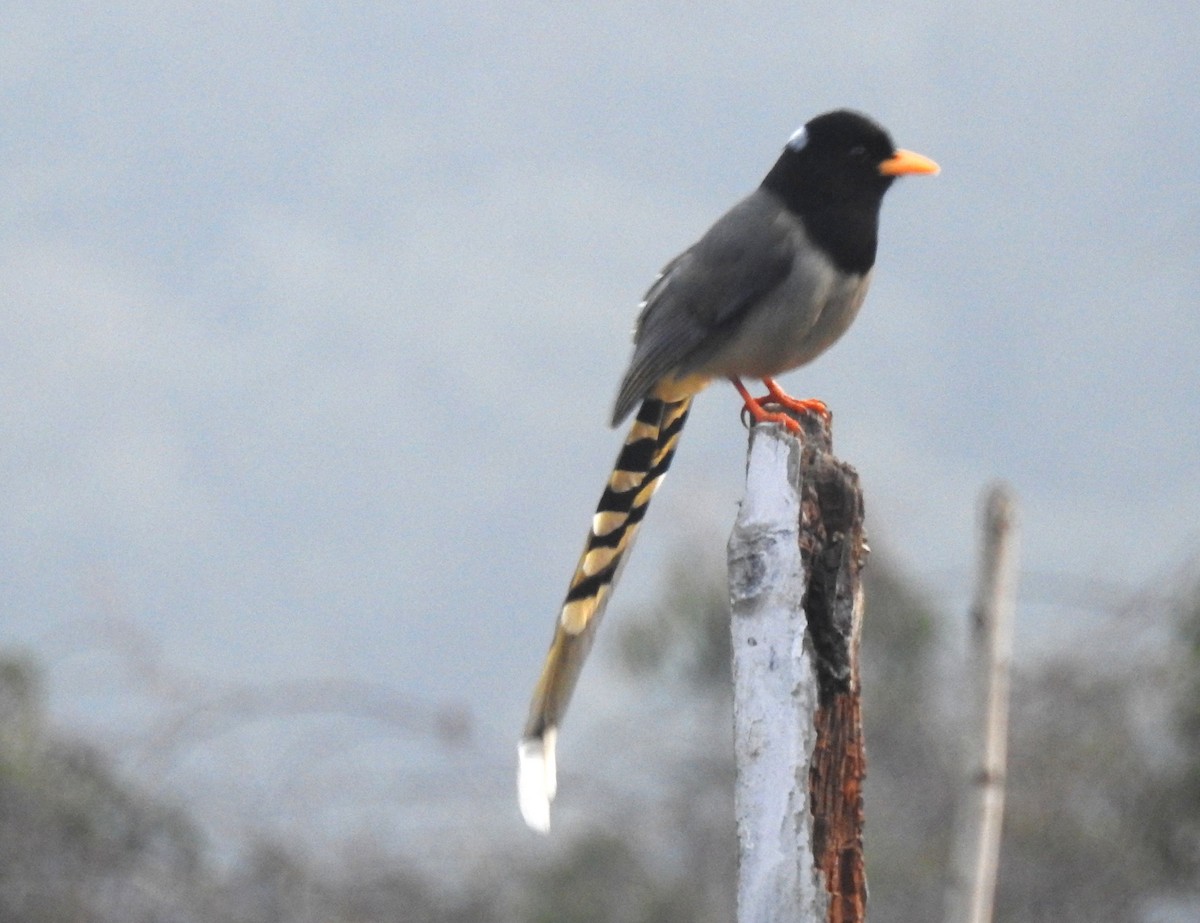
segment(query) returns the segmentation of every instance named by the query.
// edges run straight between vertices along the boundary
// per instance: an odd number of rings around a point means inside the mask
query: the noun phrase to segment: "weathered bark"
[[[805,431],[802,443],[778,426],[757,427],[752,431],[746,493],[729,545],[735,696],[736,798],[739,838],[739,921],[860,921],[865,919],[866,884],[862,853],[864,753],[859,695],[858,650],[863,608],[860,573],[867,554],[861,493],[855,471],[832,456],[829,429],[817,416],[801,417]]]

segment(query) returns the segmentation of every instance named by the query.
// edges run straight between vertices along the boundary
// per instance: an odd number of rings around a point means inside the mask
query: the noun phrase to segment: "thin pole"
[[[971,613],[969,676],[974,685],[963,784],[950,865],[951,879],[946,895],[944,923],[991,923],[999,861],[1004,801],[1012,630],[1017,564],[1016,502],[1004,485],[994,485],[985,495],[982,520],[982,544],[979,579]]]

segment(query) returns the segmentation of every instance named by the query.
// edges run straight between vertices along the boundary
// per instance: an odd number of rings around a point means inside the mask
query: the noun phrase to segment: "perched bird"
[[[694,395],[715,378],[731,379],[754,419],[799,427],[788,415],[763,409],[765,401],[795,410],[829,413],[821,401],[788,398],[771,377],[811,362],[843,334],[855,318],[867,292],[876,253],[880,209],[883,196],[898,175],[938,173],[938,166],[926,157],[896,148],[884,129],[862,114],[840,109],[814,118],[793,134],[758,189],[732,207],[695,244],[667,264],[645,295],[635,329],[633,356],[619,389],[612,417],[614,427],[638,409],[592,521],[584,549],[565,596],[519,748],[518,795],[522,814],[532,829],[549,830],[549,806],[556,789],[555,741],[557,730],[612,589],[653,494],[669,466]],[[742,376],[762,379],[769,395],[755,400],[740,382]]]

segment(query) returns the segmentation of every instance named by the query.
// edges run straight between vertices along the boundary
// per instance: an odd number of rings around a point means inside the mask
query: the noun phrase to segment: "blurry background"
[[[1193,920],[1200,748],[1195,667],[1200,435],[1199,7],[1191,3],[794,4],[422,3],[398,4],[41,3],[7,10],[0,27],[0,486],[0,641],[3,645],[0,904],[11,919],[392,919],[632,919],[728,919],[731,854],[723,677],[674,619],[720,610],[723,548],[740,494],[745,438],[731,388],[703,394],[618,594],[560,744],[563,782],[552,841],[525,832],[513,800],[514,745],[557,607],[620,437],[605,426],[640,295],[661,266],[758,182],[798,124],[837,105],[863,109],[944,168],[937,180],[903,181],[887,196],[874,289],[850,336],[786,386],[825,399],[835,412],[837,449],[864,477],[877,584],[868,623],[873,917],[924,920],[939,907],[948,793],[933,782],[953,770],[955,661],[973,570],[976,493],[1002,476],[1022,498],[1023,573],[1016,648],[1029,765],[1014,765],[1001,918]]]

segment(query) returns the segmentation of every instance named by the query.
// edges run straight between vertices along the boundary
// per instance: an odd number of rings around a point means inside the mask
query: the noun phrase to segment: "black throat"
[[[859,204],[797,212],[811,241],[826,254],[837,269],[847,273],[862,275],[871,270],[875,261],[878,237],[879,205],[872,207]]]
[[[824,252],[838,269],[847,273],[864,274],[873,267],[877,250],[879,218],[883,196],[892,180],[880,174],[846,174],[839,170],[826,170],[812,164],[792,150],[785,150],[761,184],[762,188],[779,198],[787,209],[801,220],[810,240]]]

